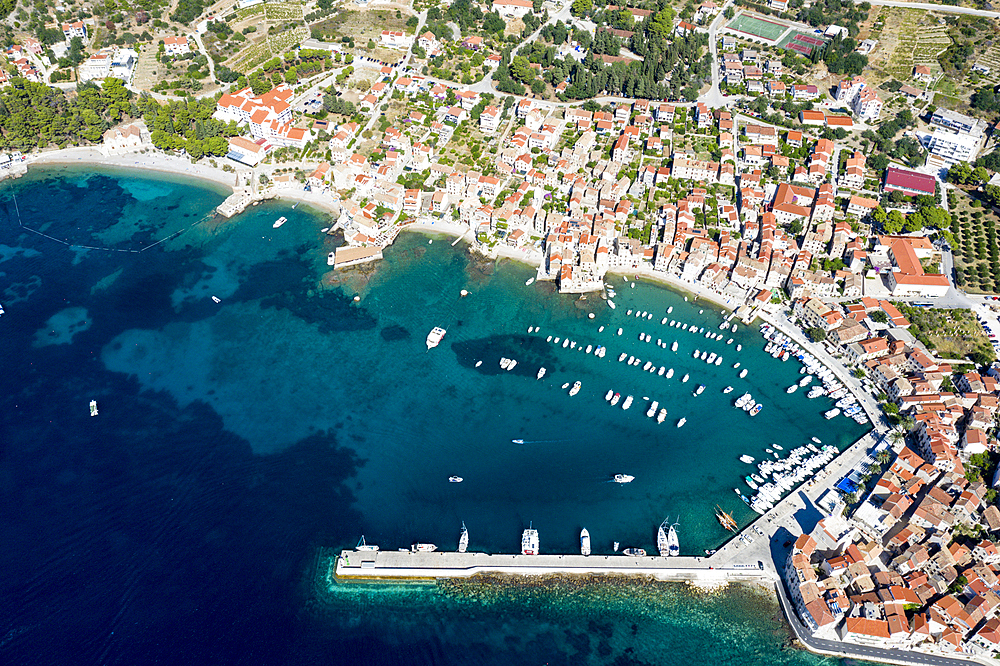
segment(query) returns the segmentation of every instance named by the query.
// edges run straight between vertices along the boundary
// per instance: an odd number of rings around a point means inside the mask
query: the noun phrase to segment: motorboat
[[[834,408],[825,412],[824,412],[823,416],[828,420],[834,418],[842,412],[839,408]]]
[[[633,396],[629,395],[628,395],[623,403],[623,410],[628,410],[630,407],[633,401]]]
[[[211,298],[212,299],[214,303],[218,304],[221,303],[221,299],[220,299],[216,296],[213,295]]]
[[[612,398],[614,394],[613,390],[609,389],[605,397],[606,401],[610,401]]]
[[[89,404],[90,416],[93,417],[98,416],[98,408],[96,400],[91,400]]]
[[[610,403],[612,406],[617,405],[620,399],[620,394],[616,392],[612,398]]]
[[[544,377],[546,373],[546,369],[545,367],[541,367],[537,373],[535,378],[539,380]]]
[[[734,390],[732,386],[728,386],[723,389],[723,393],[726,394],[730,393]]]
[[[695,396],[699,395],[704,392],[705,388],[706,388],[704,384],[700,384],[694,392]]]
[[[589,556],[591,553],[591,544],[589,532],[586,528],[582,528],[580,535],[581,553],[584,556]]]
[[[432,552],[437,550],[437,546],[433,544],[425,543],[416,543],[411,546],[410,552],[414,553],[419,552]]]
[[[682,383],[686,383],[689,379],[689,374],[685,374],[682,379]]]
[[[693,353],[693,358],[698,359],[700,355],[700,351],[697,349],[695,349]]]
[[[646,417],[652,418],[656,415],[659,404],[657,400],[653,400],[650,405],[646,413]]]
[[[748,370],[746,369],[744,369],[740,372],[739,377],[741,378],[745,378],[746,374],[747,376]]]
[[[677,427],[679,428],[683,426],[686,422],[686,418],[682,417],[677,423]]]
[[[528,286],[530,286],[535,280],[535,278],[533,277],[525,281],[525,285]]]
[[[282,226],[286,221],[287,223],[287,218],[283,216],[277,219],[273,224],[273,228],[278,228]]]
[[[371,552],[377,552],[380,546],[367,544],[363,535],[355,548],[356,551]]]
[[[678,344],[677,341],[674,341],[671,346],[671,351],[676,352],[678,348]]]
[[[786,393],[790,394],[794,393],[798,390],[799,386],[798,384],[792,384],[786,389]]]
[[[625,474],[615,474],[613,478],[614,482],[621,484],[625,484],[629,483],[633,481],[635,477],[631,475]]]
[[[573,385],[569,392],[569,396],[574,396],[579,393],[582,384],[578,379]]]
[[[620,543],[618,541],[614,541],[616,542],[613,542],[613,550],[614,552],[618,552],[619,547]]]
[[[656,418],[657,423],[663,423],[667,415],[667,411],[666,408],[661,408]]]
[[[753,464],[755,460],[754,458],[748,455],[743,455],[741,456],[740,457],[740,461],[745,463],[748,464]]]
[[[465,480],[462,477],[453,475],[448,478],[448,481],[452,483],[461,483]]]
[[[619,357],[618,361],[620,362],[624,361],[627,357],[627,354],[624,352],[622,352]]]
[[[629,556],[642,557],[646,557],[646,550],[639,548],[627,548],[622,551],[624,555]]]
[[[445,335],[446,333],[446,329],[439,327],[434,327],[427,336],[426,341],[427,349],[429,350],[437,346]]]
[[[761,410],[763,406],[760,402],[754,405],[754,406],[750,411],[750,416],[756,416]]]
[[[521,542],[522,555],[539,555],[539,538],[537,530],[533,529],[529,523],[529,528],[524,530],[522,534],[522,544]]]
[[[672,378],[674,374],[674,372],[673,368],[669,368],[665,376],[668,379]]]

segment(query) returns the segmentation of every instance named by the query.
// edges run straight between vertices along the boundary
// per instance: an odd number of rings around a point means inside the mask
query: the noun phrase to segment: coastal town
[[[1000,244],[996,237],[1000,214],[1000,44],[1000,12],[958,4],[907,9],[866,2],[843,7],[827,0],[607,4],[529,0],[454,2],[182,0],[131,11],[109,0],[13,9],[7,19],[0,82],[1,179],[23,175],[31,167],[77,160],[191,173],[233,188],[217,213],[231,219],[265,198],[302,201],[330,219],[309,253],[333,272],[381,261],[404,229],[446,233],[481,255],[525,262],[560,294],[588,295],[602,307],[615,308],[608,275],[624,274],[662,282],[731,310],[745,325],[761,319],[834,375],[873,431],[836,461],[843,473],[821,472],[804,484],[823,518],[780,548],[781,556],[758,570],[774,576],[804,645],[819,652],[891,660],[887,652],[860,653],[859,647],[899,652],[898,663],[919,663],[928,654],[973,661],[1000,657],[1000,420]],[[758,511],[770,543],[795,496]],[[687,557],[683,565],[703,573],[707,563]],[[741,533],[732,550],[751,548]]]

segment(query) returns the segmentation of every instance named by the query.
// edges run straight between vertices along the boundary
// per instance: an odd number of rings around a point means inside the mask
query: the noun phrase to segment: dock
[[[409,579],[464,578],[486,573],[499,573],[530,576],[561,574],[568,575],[591,575],[614,574],[643,575],[666,581],[687,581],[706,586],[716,586],[739,581],[774,582],[776,573],[767,570],[763,563],[753,562],[715,566],[712,558],[609,555],[545,554],[536,555],[441,552],[343,550],[337,559],[335,573],[339,579]]]

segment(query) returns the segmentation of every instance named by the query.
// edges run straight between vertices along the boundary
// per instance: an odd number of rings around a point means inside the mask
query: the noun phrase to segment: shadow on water
[[[451,345],[459,364],[464,368],[473,369],[483,375],[496,375],[507,373],[522,376],[535,376],[539,367],[545,367],[550,371],[557,369],[557,360],[552,351],[552,346],[539,338],[520,335],[494,335],[489,337],[456,342]],[[512,371],[505,370],[498,365],[501,357],[516,359],[518,363]],[[479,360],[483,362],[479,368],[474,367]]]
[[[405,340],[410,338],[411,336],[410,332],[404,327],[397,325],[390,325],[382,329],[380,333],[382,339],[388,342]]]

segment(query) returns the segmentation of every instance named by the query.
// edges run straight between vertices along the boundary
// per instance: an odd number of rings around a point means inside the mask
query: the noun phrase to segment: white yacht
[[[334,266],[335,264],[335,252],[331,251],[328,255],[327,260],[327,265],[330,266]]]
[[[743,455],[740,457],[740,461],[745,463],[748,464],[753,464],[755,459],[752,457],[748,455]]]
[[[586,528],[582,528],[580,535],[581,554],[588,557],[591,553],[591,545],[589,532]]]
[[[612,398],[610,404],[613,406],[617,405],[620,399],[620,394],[616,392]]]
[[[90,414],[91,417],[94,417],[98,415],[98,408],[96,400],[91,400],[89,404]]]
[[[539,380],[544,377],[546,373],[546,369],[545,367],[541,367],[537,373],[535,378]]]
[[[613,390],[609,389],[605,397],[606,401],[610,402],[614,394]]]
[[[629,483],[633,481],[635,477],[631,475],[625,474],[614,474],[614,482],[621,484],[625,484]]]
[[[657,423],[663,423],[667,415],[667,411],[666,408],[661,408],[656,418]]]
[[[838,408],[834,408],[827,411],[823,414],[826,419],[831,419],[839,415],[842,411]]]
[[[745,378],[746,374],[747,376],[748,370],[746,369],[742,369],[739,375],[740,378]]]
[[[467,551],[469,540],[469,536],[468,531],[463,520],[462,527],[458,548],[458,552],[463,553]]]
[[[683,418],[683,417],[678,421],[677,426],[678,428],[682,427],[686,422],[686,418]]]
[[[667,519],[658,527],[657,534],[657,548],[661,556],[667,556],[669,551],[669,544],[666,530],[664,528],[667,524],[669,519]]]
[[[452,483],[461,483],[465,480],[462,477],[453,475],[448,478],[448,481]]]
[[[682,383],[686,383],[689,379],[689,374],[685,374],[682,379]]]
[[[446,329],[439,327],[434,327],[427,336],[426,341],[427,349],[429,350],[437,346],[445,335],[446,333]]]
[[[526,280],[525,284],[526,286],[530,286],[535,280],[535,278],[533,277]]]
[[[524,530],[522,534],[522,540],[521,547],[523,555],[539,555],[539,540],[538,531],[529,526],[529,528]]]
[[[287,218],[283,216],[277,219],[273,224],[273,228],[278,228],[282,226],[286,221],[287,223]]]
[[[726,394],[727,394],[733,391],[734,390],[732,386],[728,386],[724,388],[723,393]]]
[[[674,374],[674,372],[673,368],[669,368],[665,376],[668,379],[672,378]]]
[[[633,396],[629,395],[628,395],[625,400],[623,404],[623,410],[628,410],[630,407],[633,401]]]
[[[786,389],[786,393],[790,394],[794,393],[798,390],[799,386],[798,384],[792,384]]]
[[[573,385],[569,392],[569,396],[575,396],[580,391],[581,383],[578,379]]]
[[[659,404],[657,400],[653,400],[650,405],[646,413],[646,417],[652,418],[656,415]]]
[[[438,549],[437,548],[436,545],[427,543],[416,543],[411,546],[411,552],[415,553],[418,552],[432,552]]]
[[[678,345],[677,341],[674,341],[671,346],[671,350],[674,352],[676,352],[678,347]]]
[[[679,556],[679,542],[676,531],[676,525],[670,525],[667,535],[667,542],[668,550],[667,555],[671,557],[675,557]]]
[[[704,392],[705,388],[705,385],[701,384],[700,384],[694,392],[694,395],[697,396]]]
[[[220,299],[216,296],[213,295],[211,298],[213,302],[217,304],[221,303],[221,299]]]

